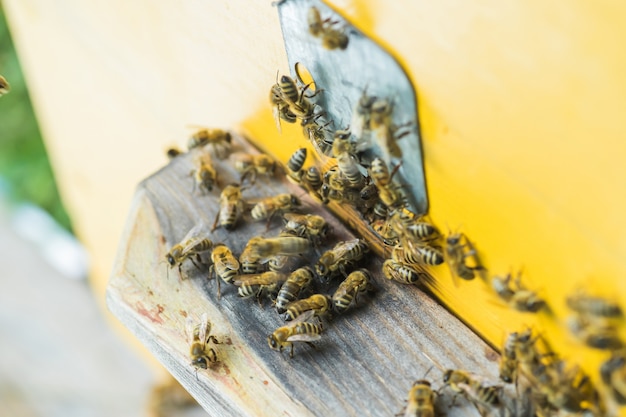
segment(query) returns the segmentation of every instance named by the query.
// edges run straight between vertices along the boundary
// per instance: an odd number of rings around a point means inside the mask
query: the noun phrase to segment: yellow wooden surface
[[[563,331],[560,322],[566,315],[564,296],[580,286],[617,299],[626,306],[626,232],[622,214],[626,212],[624,145],[626,94],[626,54],[621,41],[626,36],[626,5],[617,2],[557,1],[414,1],[348,0],[331,2],[357,26],[381,42],[401,61],[416,86],[432,218],[441,228],[461,229],[475,242],[486,265],[494,274],[524,267],[526,284],[541,291],[557,315],[541,319],[545,331],[565,356],[583,357],[590,369],[596,367],[603,356],[584,349]],[[287,72],[277,13],[268,1],[166,1],[140,2],[67,0],[61,4],[40,0],[3,0],[65,200],[79,233],[93,255],[93,278],[99,293],[103,291],[135,184],[164,163],[163,148],[168,144],[185,142],[187,123],[224,127],[239,127],[284,160],[298,145],[299,129],[286,129],[281,137],[275,130],[267,97],[277,69]],[[435,293],[493,343],[498,345],[505,332],[533,322],[531,318],[506,311],[478,280],[454,287],[445,267],[431,269],[438,282]]]

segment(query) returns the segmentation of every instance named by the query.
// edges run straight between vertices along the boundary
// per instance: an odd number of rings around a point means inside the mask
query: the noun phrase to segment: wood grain
[[[392,415],[401,411],[411,383],[427,374],[436,389],[442,385],[440,368],[463,368],[497,381],[497,353],[416,286],[401,285],[385,279],[380,272],[381,258],[372,255],[364,264],[374,275],[377,291],[348,312],[325,323],[325,330],[315,350],[303,344],[296,346],[294,359],[269,349],[266,337],[282,324],[280,317],[268,304],[261,308],[254,300],[239,299],[233,286],[222,286],[222,300],[217,299],[214,280],[207,280],[208,273],[185,263],[182,272],[190,278],[180,280],[176,268],[168,271],[165,255],[171,246],[179,241],[198,220],[211,225],[217,213],[219,189],[205,195],[193,191],[191,155],[184,153],[138,186],[107,293],[107,302],[110,309],[190,392],[211,415],[289,416],[324,415]],[[214,369],[196,371],[190,363],[184,329],[187,316],[198,318],[206,312],[213,324],[213,333],[223,343],[217,346],[221,363]],[[244,190],[244,199],[252,199],[288,191],[300,196],[307,211],[323,215],[331,225],[333,233],[328,245],[354,236],[323,207],[313,201],[299,188],[283,180],[265,180],[261,177],[254,186]],[[213,241],[225,243],[238,255],[249,238],[256,235],[276,235],[280,226],[276,221],[266,234],[266,223],[247,220],[230,232],[218,227],[210,237]],[[474,407],[460,400],[450,410],[447,396],[441,395],[438,400],[450,416],[477,413]],[[229,161],[214,161],[219,173],[221,186],[239,180]],[[338,280],[325,287],[318,283],[317,291],[329,293],[338,285]]]

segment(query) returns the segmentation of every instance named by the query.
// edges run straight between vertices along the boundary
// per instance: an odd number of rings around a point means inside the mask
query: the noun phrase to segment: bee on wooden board
[[[502,404],[501,399],[503,387],[499,385],[495,385],[487,384],[476,376],[462,370],[452,370],[450,369],[445,371],[443,379],[445,385],[449,386],[452,390],[463,395],[474,404],[489,409],[499,408]]]
[[[217,338],[211,334],[211,325],[205,312],[201,317],[200,323],[196,325],[194,321],[191,317],[187,317],[186,326],[186,333],[190,346],[190,352],[191,364],[197,368],[206,369],[219,361],[216,351],[207,345],[210,343],[219,344]]]
[[[292,235],[309,239],[314,246],[319,246],[329,233],[330,227],[324,218],[321,216],[313,214],[285,213],[283,217],[286,223],[283,228],[283,231]]]
[[[501,380],[507,383],[511,383],[517,380],[517,366],[518,368],[517,356],[518,332],[510,332],[507,336],[501,350],[502,352],[499,365],[499,375]]]
[[[210,154],[206,152],[196,152],[193,157],[194,168],[191,172],[195,179],[194,189],[196,185],[201,189],[204,189],[209,192],[212,191],[213,187],[217,185],[217,173],[213,165],[212,159]]]
[[[444,256],[437,248],[418,243],[414,243],[411,241],[405,241],[403,245],[397,245],[393,248],[391,256],[393,260],[400,262],[406,265],[417,265],[424,264],[436,266],[444,262]]]
[[[407,264],[390,259],[388,259],[383,262],[382,269],[383,274],[387,279],[392,280],[405,284],[416,284],[424,274],[424,273],[418,271],[411,266]]]
[[[239,273],[240,264],[231,251],[225,244],[217,244],[213,249],[211,255],[211,259],[213,263],[210,268],[209,276],[211,276],[214,271],[217,283],[218,299],[221,298],[221,294],[220,279],[227,283],[232,283],[233,279]]]
[[[258,236],[252,238],[248,241],[244,250],[248,248],[251,261],[255,259],[263,263],[267,262],[268,258],[275,255],[300,255],[306,253],[310,248],[311,244],[309,240],[304,238],[293,236],[280,236],[272,238],[265,238]]]
[[[268,338],[268,344],[271,349],[281,352],[286,348],[290,348],[290,358],[293,358],[294,346],[294,342],[303,342],[313,347],[316,347],[311,343],[320,339],[323,328],[318,318],[315,322],[307,321],[313,318],[313,311],[299,316],[296,319],[284,326],[277,328]]]
[[[431,384],[428,380],[422,379],[414,382],[408,394],[406,405],[402,413],[395,415],[397,416],[410,417],[435,417],[435,391],[432,391]]]
[[[349,39],[343,30],[339,30],[334,27],[340,22],[333,22],[330,18],[322,19],[320,12],[316,7],[311,7],[308,12],[307,17],[309,32],[312,36],[321,39],[323,47],[329,50],[338,49],[345,50],[347,47]]]
[[[456,233],[448,236],[445,241],[444,259],[449,267],[453,278],[456,284],[456,279],[459,278],[466,280],[471,280],[475,278],[475,271],[484,269],[478,262],[477,253],[472,244],[463,233]],[[466,263],[466,258],[473,258],[477,264],[476,266],[471,266]]]
[[[169,252],[165,256],[170,268],[178,266],[179,275],[182,280],[182,263],[188,259],[200,270],[198,263],[202,263],[201,254],[212,249],[213,245],[212,241],[206,237],[206,227],[201,221],[191,228],[182,240],[170,248]]]
[[[231,144],[232,138],[230,133],[221,129],[215,129],[201,128],[193,133],[189,139],[187,145],[189,150],[202,147],[207,146],[213,151],[218,159],[225,159],[230,154],[232,146]]]
[[[298,197],[292,194],[286,193],[276,195],[264,198],[256,203],[252,208],[251,212],[251,216],[255,221],[267,219],[269,223],[275,214],[297,211],[301,207],[302,203]]]
[[[6,79],[6,78],[1,75],[0,76],[0,96],[2,96],[9,93],[10,91],[10,85]]]
[[[246,179],[249,179],[250,184],[254,184],[258,176],[273,177],[277,168],[277,163],[269,156],[265,154],[234,153],[230,156],[235,168],[241,175],[240,183],[243,184]]]
[[[238,293],[241,298],[248,298],[254,296],[260,301],[261,298],[264,294],[270,296],[278,292],[281,285],[286,281],[287,277],[285,274],[274,271],[268,271],[259,274],[245,275],[239,275],[233,279],[233,283],[240,288],[238,288]]]
[[[338,313],[344,313],[354,302],[354,304],[358,303],[358,296],[372,288],[371,280],[372,281],[371,275],[368,270],[362,268],[358,270],[351,272],[348,276],[338,287],[332,295],[332,305],[334,310]]]
[[[327,127],[334,122],[332,120],[320,125],[319,120],[327,114],[322,111],[302,120],[303,135],[310,141],[318,155],[332,156],[332,149],[333,139],[329,136]]]
[[[292,154],[288,160],[286,165],[287,169],[287,179],[296,184],[299,185],[301,184],[304,173],[303,169],[308,153],[306,148],[299,148]]]
[[[278,293],[275,306],[278,313],[281,314],[285,313],[289,304],[298,299],[301,292],[308,287],[309,287],[313,279],[314,273],[310,267],[306,266],[293,271],[289,276],[286,281],[282,286]]]
[[[286,321],[292,321],[297,317],[309,311],[313,311],[314,316],[321,316],[326,314],[330,311],[331,305],[331,300],[329,296],[322,294],[314,294],[307,298],[294,301],[287,306],[287,310],[281,317]]]
[[[218,227],[223,227],[228,230],[232,230],[238,221],[242,217],[245,207],[245,203],[242,197],[241,186],[238,184],[230,184],[225,187],[220,194],[219,205],[219,209],[214,222],[212,230],[214,230]]]
[[[315,271],[322,282],[329,282],[331,277],[339,273],[347,276],[346,268],[359,260],[369,251],[369,247],[366,241],[357,238],[352,240],[339,242],[331,249],[322,254],[315,265]]]
[[[509,306],[514,309],[521,312],[530,312],[535,313],[543,308],[547,307],[546,302],[542,299],[533,291],[529,290],[522,286],[521,281],[521,271],[515,279],[515,288],[511,284],[512,276],[510,273],[504,276],[496,276],[492,278],[491,283],[492,287],[501,300],[505,302]]]
[[[240,255],[239,259],[241,270],[243,274],[254,274],[259,273],[264,271],[264,265],[262,264],[260,259],[254,251],[255,249],[251,246],[247,244]]]

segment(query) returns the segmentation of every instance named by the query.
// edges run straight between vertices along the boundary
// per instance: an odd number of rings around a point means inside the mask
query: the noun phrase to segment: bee
[[[319,10],[315,7],[311,7],[308,12],[307,17],[309,32],[313,36],[321,39],[323,47],[330,50],[337,49],[346,50],[349,40],[348,36],[342,31],[332,28],[339,22],[332,22],[329,18],[322,20]]]
[[[568,324],[569,329],[573,335],[588,346],[597,349],[608,349],[613,350],[621,348],[624,345],[619,336],[618,329],[605,318],[597,318],[591,321],[587,316],[577,315],[569,317]]]
[[[510,383],[517,380],[516,376],[518,363],[516,354],[518,341],[518,332],[510,332],[506,338],[502,348],[502,353],[499,366],[499,375],[502,380],[507,383]]]
[[[182,280],[182,274],[181,270],[183,262],[188,258],[199,270],[200,268],[196,261],[202,263],[201,257],[201,253],[211,250],[213,246],[213,242],[209,239],[205,237],[205,228],[204,223],[200,222],[191,228],[182,240],[177,244],[171,247],[169,251],[166,255],[166,260],[172,269],[176,264],[178,267],[179,275]],[[194,256],[197,260],[194,261]]]
[[[404,417],[435,417],[435,394],[431,387],[431,383],[425,379],[415,381],[408,395],[406,406],[402,415]]]
[[[547,307],[545,301],[539,297],[536,293],[523,287],[520,282],[521,272],[517,277],[515,281],[516,288],[513,288],[510,284],[512,277],[510,273],[503,277],[496,276],[492,278],[492,287],[498,296],[511,307],[520,312],[536,312],[545,307]]]
[[[217,244],[214,248],[211,254],[211,259],[213,263],[210,270],[210,277],[214,271],[215,273],[218,292],[218,300],[221,296],[220,279],[227,283],[232,283],[233,279],[239,272],[240,264],[231,251],[225,244]]]
[[[307,298],[294,301],[287,306],[287,310],[281,317],[286,321],[292,321],[297,317],[309,311],[313,311],[315,316],[320,316],[329,312],[331,305],[331,300],[329,296],[322,294],[314,294]]]
[[[326,134],[328,126],[334,122],[332,120],[322,125],[318,123],[319,118],[325,116],[326,112],[321,112],[302,120],[302,125],[304,136],[308,138],[318,155],[332,156],[332,149],[333,139]]]
[[[221,129],[213,129],[201,128],[194,133],[189,139],[187,145],[188,149],[190,150],[194,148],[203,147],[208,145],[219,159],[225,159],[231,151],[231,145],[232,137],[230,133]]]
[[[297,120],[306,120],[315,115],[314,114],[315,105],[309,99],[313,97],[320,91],[317,91],[308,97],[305,93],[311,84],[305,86],[301,89],[291,77],[284,75],[279,78],[281,79],[271,88],[270,96],[270,100],[273,105],[274,118],[280,131],[280,120],[284,120],[291,123]]]
[[[319,246],[329,233],[330,227],[324,218],[318,215],[312,214],[286,213],[283,216],[286,222],[283,230],[287,233],[292,235],[309,239],[314,246]]]
[[[388,221],[390,230],[391,228],[396,236],[400,236],[413,242],[431,242],[438,239],[441,236],[439,230],[433,225],[424,221],[420,221],[420,217],[406,208],[399,210],[393,210],[390,215]]]
[[[7,94],[10,92],[10,85],[6,79],[1,75],[0,76],[0,96]]]
[[[351,131],[358,141],[369,145],[370,141],[370,132],[371,134],[370,122],[372,105],[378,99],[374,96],[369,96],[365,90],[364,90],[352,113],[351,125]]]
[[[197,368],[206,369],[214,364],[218,362],[217,352],[212,347],[206,346],[211,342],[215,344],[219,344],[218,340],[215,336],[210,334],[211,330],[211,325],[205,312],[201,317],[200,323],[194,326],[194,320],[190,317],[187,318],[185,331],[190,345],[190,352],[191,364]]]
[[[626,350],[622,349],[622,350],[613,352],[610,358],[601,365],[600,369],[600,373],[602,380],[609,388],[615,401],[621,405],[626,405]]]
[[[190,173],[194,175],[196,182],[200,188],[204,188],[210,192],[217,183],[217,173],[213,166],[211,157],[209,153],[201,152],[195,154],[193,160],[195,167]]]
[[[241,187],[237,184],[230,184],[225,187],[220,194],[219,207],[212,230],[214,230],[219,226],[223,227],[228,230],[232,230],[242,215],[245,208],[245,203],[242,198]]]
[[[389,171],[386,163],[380,158],[375,158],[372,162],[369,170],[370,176],[378,191],[380,200],[390,209],[399,209],[406,206],[406,200],[403,192],[400,186],[396,183],[392,182],[393,178],[400,166],[400,164],[395,166],[391,173]]]
[[[608,300],[598,297],[590,296],[579,291],[578,293],[567,297],[566,302],[568,307],[579,314],[588,315],[596,317],[617,318],[622,317],[623,313],[619,305]]]
[[[346,279],[340,284],[332,296],[332,302],[334,310],[338,313],[344,313],[349,308],[353,301],[357,304],[359,294],[371,289],[371,275],[367,269],[360,269],[350,273]]]
[[[303,168],[307,155],[307,148],[299,148],[293,153],[287,162],[287,178],[292,182],[298,185],[302,183],[302,179],[304,174]]]
[[[336,131],[334,141],[332,147],[332,151],[333,157],[337,159],[337,165],[342,174],[346,177],[350,187],[362,189],[365,184],[365,179],[359,168],[356,156],[353,153],[353,147],[348,140],[350,136],[349,131]]]
[[[230,156],[234,162],[234,167],[241,175],[240,183],[242,184],[248,178],[250,178],[250,184],[255,184],[257,176],[264,175],[269,177],[274,176],[277,165],[275,161],[269,156],[265,154],[255,154],[237,153]]]
[[[345,276],[347,275],[346,268],[350,265],[360,260],[369,250],[368,244],[363,239],[354,239],[340,242],[331,249],[323,253],[315,265],[315,270],[322,282],[329,282],[331,277],[335,275],[339,272]]]
[[[301,202],[299,198],[292,194],[287,193],[283,193],[275,196],[271,196],[263,199],[254,205],[251,211],[251,215],[254,220],[259,220],[268,219],[268,223],[276,213],[282,213],[294,211],[297,211],[301,205]]]
[[[253,252],[254,248],[250,245],[246,245],[243,250],[239,258],[241,269],[243,274],[255,274],[259,273],[263,271],[264,267],[260,261],[260,258]]]
[[[469,400],[478,405],[488,408],[497,408],[501,406],[501,399],[503,387],[498,385],[487,385],[475,377],[465,371],[459,370],[449,370],[445,371],[443,381],[448,386],[454,391],[462,394]]]
[[[310,166],[305,172],[303,178],[303,185],[307,190],[318,202],[322,202],[322,198],[319,192],[322,186],[323,182],[321,173],[319,169],[315,166]]]
[[[290,347],[290,358],[293,358],[294,347],[293,342],[303,342],[308,344],[313,347],[312,342],[320,339],[323,329],[322,324],[318,321],[314,323],[307,321],[314,316],[312,311],[298,317],[287,325],[277,328],[272,334],[268,336],[268,344],[271,349],[281,352],[285,348]]]
[[[170,161],[183,153],[178,147],[174,146],[167,148],[166,151],[166,156],[167,156]]]
[[[444,255],[445,260],[449,267],[452,275],[455,281],[457,277],[466,280],[471,280],[475,278],[475,270],[483,268],[479,265],[473,267],[466,264],[466,258],[471,257],[476,258],[476,251],[471,243],[463,233],[455,233],[447,237],[446,240]]]
[[[382,272],[387,279],[392,279],[398,282],[406,284],[416,284],[424,274],[424,273],[418,271],[411,266],[391,259],[386,259],[382,266]]]
[[[416,244],[406,240],[405,246],[396,245],[392,251],[392,257],[395,261],[410,265],[425,264],[436,266],[444,262],[443,254],[436,248],[421,244]]]
[[[401,125],[394,125],[392,121],[393,103],[386,99],[377,99],[371,104],[370,117],[370,124],[371,134],[381,151],[385,162],[390,163],[391,157],[402,158],[402,151],[396,142],[412,132],[406,128],[413,124],[411,122]]]
[[[251,258],[261,260],[262,263],[265,263],[269,257],[276,255],[299,255],[308,251],[310,247],[310,243],[308,239],[292,236],[280,236],[272,238],[265,238],[258,236],[250,239],[245,247],[249,247]]]
[[[306,266],[296,270],[290,274],[278,293],[276,300],[276,309],[279,314],[283,314],[287,309],[287,305],[296,300],[297,300],[301,292],[311,284],[313,277],[313,271],[310,267]]]
[[[268,295],[275,294],[286,280],[286,275],[282,273],[273,271],[268,271],[260,274],[244,275],[238,275],[233,282],[238,287],[238,293],[241,298],[248,298],[254,296],[259,300],[264,294]]]

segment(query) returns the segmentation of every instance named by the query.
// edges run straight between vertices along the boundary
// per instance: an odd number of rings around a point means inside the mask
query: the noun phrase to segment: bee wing
[[[240,266],[240,264],[238,260],[233,256],[228,256],[220,259],[218,262],[229,269],[234,270],[238,270]]]
[[[354,240],[346,241],[342,242],[334,247],[333,252],[336,260],[341,258],[349,252],[359,244],[359,239],[352,239]]]
[[[208,315],[207,313],[203,313],[200,320],[199,329],[199,340],[203,343],[205,343],[207,339],[207,333],[210,332],[210,324],[208,319]]]
[[[194,335],[194,321],[192,317],[188,316],[185,323],[185,335],[189,343],[192,343],[194,340],[193,333]]]
[[[279,134],[282,133],[281,123],[280,118],[280,109],[278,105],[274,105],[272,111],[273,117]]]
[[[249,285],[267,285],[272,284],[278,282],[282,279],[283,274],[273,273],[270,274],[266,273],[257,274],[239,275],[233,282],[236,286]]]
[[[320,334],[296,334],[298,335],[293,335],[288,337],[286,340],[290,342],[296,341],[300,341],[309,342],[320,340],[321,336]]]
[[[314,311],[310,310],[301,314],[291,321],[289,325],[290,327],[302,322],[308,321],[314,317],[315,313]]]

